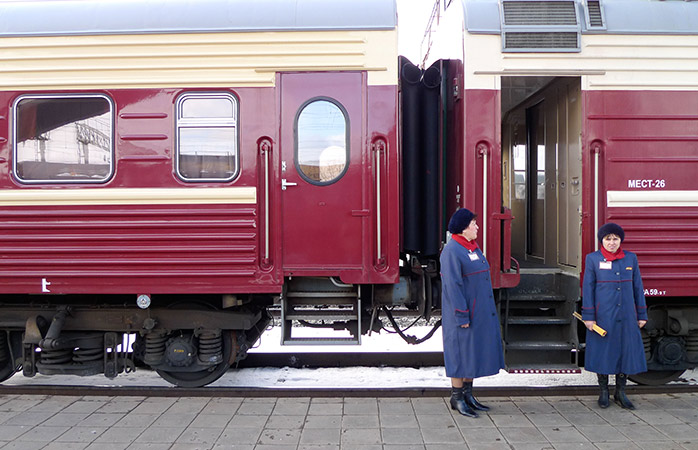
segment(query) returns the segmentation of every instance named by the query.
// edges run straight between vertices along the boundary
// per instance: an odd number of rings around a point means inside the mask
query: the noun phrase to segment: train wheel
[[[21,334],[16,332],[11,332],[9,333],[3,330],[0,330],[0,382],[4,382],[15,374],[22,366],[16,362],[21,350]]]
[[[640,374],[628,375],[629,380],[641,385],[661,385],[678,379],[686,370],[671,370],[653,371],[651,370]]]
[[[156,370],[159,375],[167,381],[177,386],[189,388],[205,386],[217,380],[227,372],[235,358],[235,350],[236,346],[234,333],[230,331],[223,331],[221,336],[223,341],[223,362],[206,370],[195,372],[180,372],[174,371]]]

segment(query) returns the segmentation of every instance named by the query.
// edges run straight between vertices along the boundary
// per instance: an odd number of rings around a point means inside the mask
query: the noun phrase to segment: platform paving
[[[451,410],[446,398],[204,398],[42,396],[32,395],[0,395],[0,449],[120,450],[161,449],[189,450],[198,449],[273,450],[392,450],[607,449],[698,450],[698,393],[631,395],[637,407],[635,411],[624,410],[613,404],[607,409],[599,409],[593,396],[535,396],[480,398],[493,409],[476,419],[461,416]]]

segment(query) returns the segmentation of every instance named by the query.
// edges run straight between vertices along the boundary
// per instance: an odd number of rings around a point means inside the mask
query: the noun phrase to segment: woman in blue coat
[[[453,237],[445,246],[440,256],[442,288],[442,319],[445,369],[447,376],[451,378],[452,390],[450,402],[452,408],[469,417],[477,417],[477,410],[486,411],[490,408],[478,402],[472,394],[472,383],[474,378],[497,374],[504,366],[500,325],[495,305],[488,263],[475,241],[479,229],[473,213],[464,207],[455,212],[450,220],[448,228]]]
[[[585,364],[586,370],[597,373],[601,393],[598,400],[599,407],[606,408],[609,404],[608,374],[616,374],[616,387],[614,399],[622,408],[635,409],[624,393],[628,374],[635,374],[647,371],[645,353],[640,329],[647,323],[647,312],[642,281],[636,256],[633,252],[621,250],[621,243],[624,239],[624,230],[616,223],[607,223],[598,230],[598,238],[602,245],[601,249],[586,256],[583,289],[582,317],[587,328]],[[608,331],[604,338],[591,330],[595,324]]]

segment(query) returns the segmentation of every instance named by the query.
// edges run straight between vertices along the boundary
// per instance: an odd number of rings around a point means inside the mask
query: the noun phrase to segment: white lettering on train
[[[645,289],[644,291],[644,295],[649,296],[661,296],[666,295],[666,291],[653,288],[649,288],[651,289]]]
[[[641,189],[662,188],[666,188],[666,180],[662,179],[634,179],[632,180],[628,180],[628,188],[633,189]]]
[[[42,292],[48,293],[50,291],[48,287],[49,286],[51,285],[51,282],[47,281],[47,279],[46,278],[42,278]]]

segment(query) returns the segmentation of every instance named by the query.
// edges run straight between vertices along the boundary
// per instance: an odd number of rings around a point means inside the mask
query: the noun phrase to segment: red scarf
[[[457,235],[455,234],[451,236],[455,241],[470,251],[475,251],[478,247],[476,241],[470,241],[465,238],[465,237],[459,234]]]
[[[602,246],[600,250],[606,261],[612,261],[624,258],[625,254],[620,246],[617,251],[614,253],[612,253],[608,251]]]

